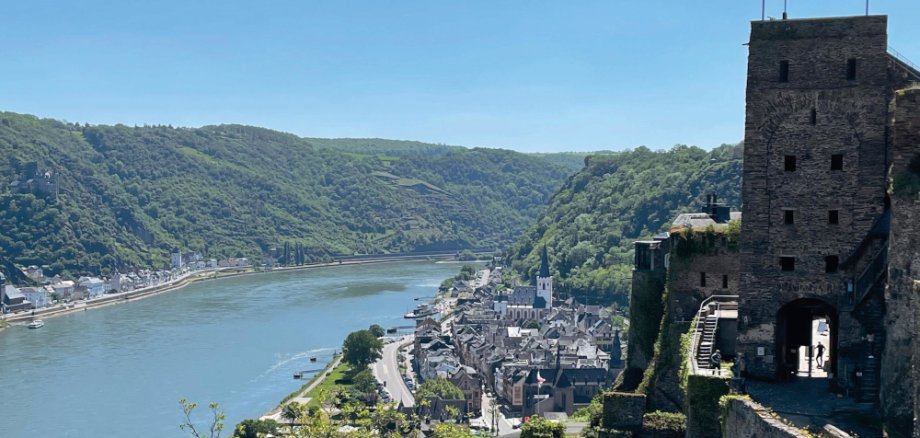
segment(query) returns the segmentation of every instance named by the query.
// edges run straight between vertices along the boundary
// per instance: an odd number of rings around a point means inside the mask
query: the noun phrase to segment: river
[[[443,279],[458,273],[459,263],[396,262],[383,264],[332,267],[253,275],[196,283],[182,289],[133,302],[47,319],[45,327],[34,331],[16,325],[0,333],[0,437],[187,437],[177,428],[183,418],[178,400],[184,397],[199,404],[202,415],[210,401],[219,402],[227,416],[224,436],[231,436],[233,426],[243,419],[259,417],[304,382],[291,379],[295,371],[319,368],[329,361],[347,334],[375,323],[388,327],[410,324],[401,315],[416,305],[415,297],[431,297]],[[312,355],[319,359],[315,364],[308,361]]]

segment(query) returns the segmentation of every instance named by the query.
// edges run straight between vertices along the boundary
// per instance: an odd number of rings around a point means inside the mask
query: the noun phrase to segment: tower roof
[[[541,255],[541,263],[539,272],[539,276],[545,278],[551,276],[549,271],[548,262],[547,250],[544,244]]]

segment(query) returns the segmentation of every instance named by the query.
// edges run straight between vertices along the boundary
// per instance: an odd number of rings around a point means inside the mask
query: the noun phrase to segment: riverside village
[[[532,285],[503,286],[501,265],[481,271],[477,278],[451,290],[444,319],[419,318],[413,335],[397,338],[405,378],[387,382],[380,392],[407,394],[393,398],[401,410],[425,418],[418,433],[432,434],[432,424],[461,422],[498,435],[516,436],[520,423],[543,418],[564,425],[552,433],[601,437],[637,436],[642,437],[920,437],[920,400],[918,274],[914,269],[920,246],[920,69],[888,50],[886,16],[851,17],[768,20],[751,22],[743,169],[743,207],[738,212],[719,202],[718,194],[707,194],[703,211],[675,216],[666,232],[636,242],[627,333],[617,330],[607,309],[553,296],[552,249],[543,248]],[[445,378],[461,390],[464,398],[415,400],[408,389],[389,387]]]
[[[445,425],[489,436],[683,437],[774,438],[809,437],[920,437],[920,69],[889,48],[887,16],[767,19],[751,22],[748,55],[742,193],[743,205],[733,209],[715,193],[704,194],[702,211],[681,213],[659,232],[635,242],[628,309],[615,309],[559,296],[552,246],[540,246],[540,259],[526,280],[510,275],[506,260],[497,257],[441,290],[434,302],[406,315],[412,326],[391,329],[382,339],[381,353],[368,364],[375,380],[360,398],[359,408],[313,389],[335,384],[359,386],[340,377],[340,355],[300,391],[260,419],[290,426],[264,436],[280,436],[331,422],[327,436],[346,436],[360,427],[358,411],[378,411],[373,418],[398,435],[447,437]],[[248,259],[207,260],[200,254],[175,252],[170,269],[103,277],[46,278],[38,266],[18,267],[29,286],[0,276],[3,312],[8,320],[28,321],[50,312],[176,283],[190,276],[252,267]],[[420,390],[442,381],[459,391],[436,394]],[[299,403],[312,413],[309,421],[291,409]],[[266,257],[267,268],[277,264],[275,258]]]

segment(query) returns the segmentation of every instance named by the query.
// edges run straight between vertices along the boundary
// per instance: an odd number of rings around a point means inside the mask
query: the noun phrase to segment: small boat
[[[313,356],[309,358],[310,362],[315,362],[317,361],[317,357]]]
[[[44,322],[42,320],[38,319],[34,320],[26,326],[30,329],[36,329],[40,328],[44,326]]]

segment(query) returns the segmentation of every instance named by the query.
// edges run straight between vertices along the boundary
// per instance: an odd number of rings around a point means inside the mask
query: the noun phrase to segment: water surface
[[[227,414],[225,437],[240,420],[261,415],[304,382],[291,379],[295,371],[323,367],[348,333],[375,323],[388,327],[410,324],[401,316],[416,304],[415,298],[432,296],[443,279],[458,273],[458,263],[399,262],[375,265],[343,266],[245,276],[197,283],[180,290],[124,304],[47,319],[45,327],[35,331],[14,325],[0,334],[0,437],[184,437],[177,427],[182,418],[178,399],[185,397],[203,406],[212,401],[219,402]],[[318,363],[309,363],[310,356],[317,356]]]

